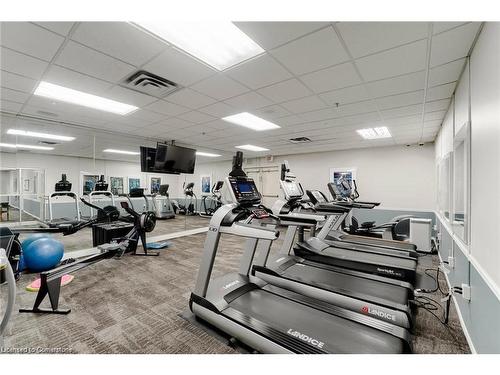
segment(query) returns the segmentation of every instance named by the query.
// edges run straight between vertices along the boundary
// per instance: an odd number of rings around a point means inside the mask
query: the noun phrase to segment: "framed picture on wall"
[[[160,189],[161,181],[161,177],[151,177],[150,182],[150,194],[158,194]]]
[[[124,188],[124,178],[122,177],[110,177],[110,189],[112,193],[112,194],[117,195],[123,194],[125,193]]]
[[[81,177],[81,182],[82,192],[81,190],[82,195],[87,194],[88,194],[93,191],[96,183],[99,179],[99,175],[86,172],[82,172],[80,173]]]
[[[200,177],[201,181],[201,185],[200,183],[201,189],[201,195],[207,195],[211,194],[211,185],[212,187],[211,179],[212,179],[211,175],[201,175]]]
[[[131,190],[134,189],[140,188],[140,178],[138,177],[128,177],[128,192],[130,193]]]
[[[348,167],[350,168],[331,168],[330,171],[330,177],[329,182],[333,182],[337,184],[338,180],[342,178],[347,179],[350,183],[351,181],[356,179],[356,168],[352,167]]]

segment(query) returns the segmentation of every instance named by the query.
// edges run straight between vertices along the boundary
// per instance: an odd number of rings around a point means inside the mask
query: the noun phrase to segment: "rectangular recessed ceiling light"
[[[25,149],[44,150],[54,150],[54,148],[52,147],[42,146],[30,145],[18,144],[0,143],[0,147],[13,148]]]
[[[357,130],[357,133],[363,137],[365,139],[373,139],[388,138],[392,137],[387,127],[383,126],[385,127],[366,128]]]
[[[37,88],[34,93],[36,95],[45,97],[91,108],[118,114],[121,115],[126,115],[138,109],[138,107],[87,93],[65,87],[42,81]]]
[[[206,152],[196,151],[196,155],[200,156],[213,157],[219,157],[222,155],[210,153]]]
[[[8,129],[7,134],[22,136],[32,137],[39,138],[54,140],[67,141],[73,141],[76,137],[58,135],[28,131],[15,129]]]
[[[244,112],[237,114],[233,115],[222,118],[222,120],[232,123],[258,131],[262,131],[280,128],[280,126],[258,117],[250,113],[246,112]]]
[[[137,152],[123,150],[111,149],[104,149],[103,152],[108,153],[124,154],[127,155],[138,155],[141,153]]]
[[[221,71],[264,52],[262,48],[231,22],[227,21],[217,20],[218,21],[184,22],[174,21],[162,22],[149,21],[147,22],[137,22],[136,25],[143,29],[172,44],[218,70]]]
[[[261,151],[269,151],[269,149],[257,146],[246,144],[248,145],[245,145],[235,146],[235,148],[258,152]]]

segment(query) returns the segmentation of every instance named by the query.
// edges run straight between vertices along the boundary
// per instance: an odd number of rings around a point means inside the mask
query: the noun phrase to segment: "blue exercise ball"
[[[34,272],[42,272],[54,268],[62,259],[64,252],[64,247],[61,242],[50,237],[46,237],[44,238],[40,238],[30,243],[23,251],[23,255],[25,264],[28,269]]]
[[[37,233],[31,235],[23,241],[22,240],[21,247],[23,250],[27,248],[31,243],[41,238],[51,238],[51,236],[49,234],[45,233]]]

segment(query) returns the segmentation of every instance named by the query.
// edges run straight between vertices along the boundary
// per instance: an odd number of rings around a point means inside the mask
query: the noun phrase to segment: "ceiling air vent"
[[[143,70],[141,70],[133,74],[125,80],[120,86],[151,96],[158,98],[164,98],[182,87],[171,81],[156,75]]]
[[[38,141],[38,144],[42,145],[46,145],[51,146],[60,144],[58,142],[50,141]]]
[[[306,137],[298,137],[296,138],[292,138],[291,137],[290,142],[295,144],[304,143],[308,143],[312,142],[311,139],[310,139]]]

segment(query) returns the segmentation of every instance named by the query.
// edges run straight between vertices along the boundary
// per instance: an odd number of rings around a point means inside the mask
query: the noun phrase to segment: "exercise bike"
[[[210,195],[206,195],[202,197],[202,203],[201,203],[203,211],[200,210],[199,215],[203,217],[212,217],[215,212],[223,205],[222,200],[222,194],[221,190],[223,186],[223,181],[217,181],[212,187]],[[208,199],[208,204],[206,203]]]

